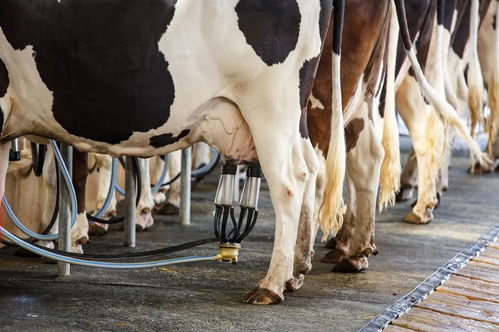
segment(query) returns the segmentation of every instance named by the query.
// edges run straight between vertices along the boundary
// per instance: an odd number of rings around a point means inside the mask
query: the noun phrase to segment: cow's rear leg
[[[315,182],[317,174],[318,163],[311,144],[309,140],[302,138],[298,132],[291,135],[284,135],[287,130],[284,126],[283,121],[272,122],[267,119],[254,122],[259,127],[253,127],[251,119],[247,122],[251,129],[257,150],[259,160],[268,184],[276,217],[276,225],[274,245],[270,266],[265,278],[259,282],[258,287],[247,295],[244,300],[246,303],[257,304],[275,304],[282,301],[286,283],[293,278],[294,249],[297,239],[298,227],[301,211],[313,211],[314,193],[306,189],[306,183]],[[282,128],[277,134],[275,128]],[[308,197],[304,200],[305,190]]]
[[[407,215],[403,220],[409,223],[422,224],[429,223],[433,218],[433,210],[438,203],[436,187],[436,183],[444,144],[444,130],[440,121],[437,117],[431,106],[427,105],[421,95],[415,79],[408,76],[402,84],[397,93],[397,104],[399,108],[399,112],[403,119],[409,130],[414,150],[416,155],[418,168],[418,197],[417,202],[411,213]]]
[[[136,227],[138,231],[142,231],[147,229],[153,226],[154,220],[152,216],[152,212],[154,208],[154,202],[151,189],[149,159],[139,159],[139,163],[141,180],[141,194],[137,208],[136,217]]]
[[[165,202],[156,208],[158,214],[165,215],[179,215],[180,198],[180,194],[181,188],[179,180],[176,180],[170,185],[167,193],[167,197]],[[181,151],[176,151],[169,154],[168,167],[168,179],[171,180],[181,172]]]
[[[303,198],[296,244],[293,271],[293,276],[286,284],[286,291],[293,291],[299,289],[303,284],[305,277],[312,269],[312,260],[314,253],[313,249],[318,229],[318,209],[316,200],[319,199],[319,205],[323,199],[317,197],[317,186],[320,186],[317,176],[309,176],[306,183]],[[314,155],[305,157],[307,160],[314,159]],[[309,169],[310,174],[314,173],[314,169]]]
[[[326,247],[331,249],[321,260],[321,262],[333,264],[341,262],[347,257],[349,257],[350,251],[351,243],[355,229],[356,199],[356,195],[354,183],[350,178],[351,173],[347,170],[345,181],[347,209],[345,213],[342,226],[338,233],[327,243]]]
[[[417,160],[416,155],[413,148],[411,149],[406,162],[403,172],[401,176],[401,188],[397,196],[397,202],[405,202],[410,200],[414,195],[414,191],[418,184]]]
[[[437,193],[438,199],[448,192],[449,188],[449,171],[451,166],[452,152],[452,146],[454,139],[454,134],[448,129],[448,134],[450,144],[445,144],[443,158],[441,166],[439,170],[437,182]]]
[[[367,258],[372,254],[376,254],[377,250],[374,243],[374,233],[377,195],[378,191],[381,167],[384,155],[384,149],[381,141],[382,137],[382,131],[377,129],[382,129],[382,122],[376,120],[372,121],[365,117],[366,127],[361,133],[357,145],[348,153],[347,160],[347,166],[348,178],[352,181],[355,192],[355,214],[349,224],[354,224],[353,230],[349,229],[349,238],[338,240],[336,249],[340,249],[344,253],[346,258],[336,266],[333,271],[338,272],[360,272],[368,269],[368,262]]]

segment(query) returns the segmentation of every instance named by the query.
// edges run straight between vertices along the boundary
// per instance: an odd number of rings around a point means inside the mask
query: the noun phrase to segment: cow
[[[21,152],[21,160],[10,164],[6,181],[6,196],[13,211],[24,226],[32,231],[40,234],[46,230],[49,235],[57,232],[58,216],[52,227],[48,228],[54,214],[59,209],[64,208],[57,205],[57,179],[54,155],[50,148],[44,154],[44,158],[36,158],[37,154],[33,152],[37,145],[24,138],[23,148]],[[77,190],[78,209],[75,224],[71,232],[71,251],[79,253],[83,252],[82,245],[89,241],[88,230],[88,224],[82,200],[82,196],[78,194],[80,175],[75,167],[73,173],[73,184]],[[6,229],[21,237],[25,237],[23,233],[18,230],[8,217],[5,224]],[[53,249],[53,241],[37,241],[37,244]],[[26,210],[26,204],[30,204],[30,208]],[[43,139],[42,143],[46,143]]]
[[[364,271],[368,266],[367,257],[377,252],[374,242],[374,224],[380,175],[382,179],[380,205],[385,205],[392,201],[397,190],[400,173],[400,161],[398,139],[394,102],[394,87],[395,53],[398,34],[392,20],[398,18],[391,11],[391,1],[371,1],[349,0],[346,4],[345,31],[343,38],[343,51],[350,56],[343,59],[341,80],[345,125],[347,156],[346,172],[347,208],[344,217],[343,227],[333,240],[335,248],[323,258],[323,262],[340,263],[335,267],[335,271],[350,272]],[[320,63],[318,72],[308,107],[308,121],[311,138],[321,161],[328,155],[329,128],[327,124],[332,112],[331,107],[331,84],[329,47],[326,47]],[[315,199],[320,203],[324,183],[319,175]]]
[[[28,134],[53,138],[73,146],[80,151],[146,157],[168,153],[202,141],[217,147],[227,162],[260,164],[267,180],[276,216],[276,230],[273,254],[267,275],[245,299],[247,303],[265,304],[282,302],[285,283],[292,278],[293,256],[300,216],[313,210],[318,161],[310,140],[300,127],[303,105],[311,88],[309,78],[313,75],[332,11],[332,2],[325,0],[212,0],[208,1],[190,0],[36,0],[32,1],[2,0],[0,5],[0,100],[2,127],[0,153],[0,197],[3,192],[10,140]],[[326,234],[337,230],[336,215],[340,212],[345,153],[342,115],[340,110],[332,117],[330,147],[326,162],[328,187],[322,209],[326,216],[322,225]],[[334,53],[335,75],[339,72],[341,31],[338,27],[335,31]],[[337,26],[341,25],[342,1],[334,0]],[[335,110],[341,107],[341,98],[336,98]],[[340,84],[333,78],[336,92]]]

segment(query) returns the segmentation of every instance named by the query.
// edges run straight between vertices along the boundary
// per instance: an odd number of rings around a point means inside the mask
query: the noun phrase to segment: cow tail
[[[384,123],[382,143],[385,153],[381,166],[379,207],[380,211],[387,207],[395,204],[396,193],[400,190],[401,165],[400,161],[399,134],[395,108],[395,82],[396,58],[399,30],[397,19],[394,6],[392,4],[388,42],[386,54],[386,91],[384,109]]]
[[[495,48],[494,52],[495,58],[495,64],[493,70],[493,74],[492,81],[488,87],[489,91],[489,98],[488,102],[490,110],[490,114],[487,125],[488,143],[487,151],[492,154],[492,146],[495,142],[497,133],[499,129],[499,1],[496,1],[494,5],[496,6],[495,33]]]
[[[471,4],[470,23],[470,42],[468,47],[470,51],[469,56],[469,64],[467,82],[468,80],[468,92],[467,101],[470,114],[471,124],[471,134],[474,135],[475,129],[478,125],[484,125],[483,106],[483,102],[482,98],[484,89],[483,78],[478,53],[478,36],[479,20],[480,16],[479,11],[479,0],[472,0]]]
[[[407,54],[423,94],[426,98],[434,107],[439,117],[445,125],[453,128],[464,140],[469,146],[472,153],[476,158],[482,167],[487,168],[491,165],[491,160],[486,154],[482,152],[480,147],[470,134],[463,120],[457,114],[453,108],[446,100],[443,94],[441,94],[431,86],[425,76],[417,59],[416,54],[411,41],[406,17],[405,4],[405,0],[394,0],[395,2],[402,40]]]
[[[334,234],[339,230],[343,222],[343,214],[344,206],[342,193],[345,174],[346,160],[346,149],[344,129],[343,109],[342,104],[340,66],[345,0],[334,0],[334,18],[332,64],[332,81],[333,85],[332,94],[332,109],[330,131],[329,149],[325,164],[326,172],[326,183],[324,193],[324,197],[319,214],[319,221],[324,235],[322,239],[326,239],[329,235]]]

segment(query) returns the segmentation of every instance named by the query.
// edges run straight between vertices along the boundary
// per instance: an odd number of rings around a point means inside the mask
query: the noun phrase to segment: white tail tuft
[[[396,56],[399,31],[399,27],[394,5],[392,3],[392,9],[388,44],[386,57],[387,61],[386,65],[387,69],[386,81],[386,91],[384,113],[384,125],[382,142],[385,153],[381,167],[380,180],[380,188],[379,207],[380,211],[387,207],[395,204],[396,194],[400,188],[401,163],[400,162],[399,135],[395,109],[395,84]]]
[[[344,124],[342,102],[340,77],[340,64],[341,56],[333,52],[332,66],[333,70],[332,77],[333,86],[332,97],[333,101],[331,119],[329,147],[325,165],[326,171],[326,182],[323,201],[319,213],[319,220],[323,234],[323,240],[331,235],[335,235],[337,231],[341,228],[343,221],[343,209],[344,204],[342,195],[346,164],[346,148],[344,132]]]

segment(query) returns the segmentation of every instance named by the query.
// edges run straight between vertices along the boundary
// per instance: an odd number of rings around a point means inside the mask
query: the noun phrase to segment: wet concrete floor
[[[302,289],[286,296],[285,302],[276,306],[253,306],[242,304],[242,297],[264,276],[270,260],[274,228],[273,215],[268,191],[262,192],[259,222],[254,231],[244,243],[238,265],[210,262],[172,266],[162,269],[114,271],[73,266],[70,278],[58,278],[56,266],[43,263],[39,259],[14,257],[12,249],[0,251],[0,331],[78,331],[89,330],[112,331],[202,331],[206,330],[239,331],[356,331],[386,307],[410,291],[430,274],[494,225],[499,223],[499,174],[474,177],[466,173],[468,162],[466,158],[455,158],[451,175],[450,190],[435,213],[435,221],[428,225],[412,225],[400,222],[404,215],[410,211],[410,203],[397,205],[379,216],[376,227],[376,239],[380,254],[371,258],[369,272],[360,274],[336,274],[330,272],[332,266],[318,262],[326,250],[317,242],[313,269]],[[177,225],[177,218],[158,216],[153,229],[138,234],[138,250],[153,249],[212,236],[212,205],[216,176],[194,186],[192,226]],[[94,238],[84,249],[89,253],[122,252],[123,232],[113,231],[104,237]],[[189,251],[185,254],[216,254],[216,245],[207,245]]]

